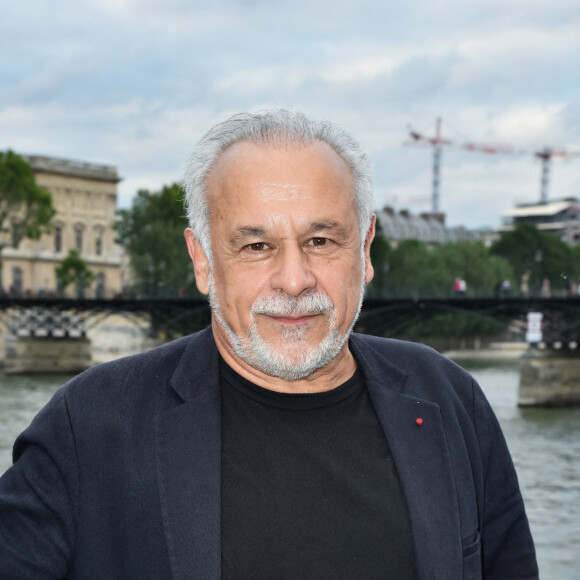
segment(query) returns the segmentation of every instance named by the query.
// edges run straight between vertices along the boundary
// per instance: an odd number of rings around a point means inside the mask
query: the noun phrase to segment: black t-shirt
[[[413,547],[408,511],[388,445],[362,377],[358,371],[350,380],[330,391],[313,394],[283,394],[256,386],[237,374],[222,361],[220,366],[222,389],[222,503],[221,508],[222,578],[229,580],[338,579],[389,579],[405,580],[414,578]]]

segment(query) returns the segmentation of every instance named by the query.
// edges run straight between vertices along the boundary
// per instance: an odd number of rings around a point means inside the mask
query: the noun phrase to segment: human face
[[[324,369],[335,372],[343,366],[352,368],[352,358],[346,345],[346,340],[360,308],[363,284],[373,278],[368,249],[374,232],[372,223],[362,251],[351,171],[345,163],[326,143],[315,143],[304,147],[260,146],[250,142],[240,142],[226,150],[209,174],[206,185],[211,209],[210,225],[213,260],[211,266],[190,230],[186,237],[194,264],[198,289],[210,295],[214,319],[214,333],[218,347],[228,361],[253,375],[254,371],[288,381],[324,374]]]

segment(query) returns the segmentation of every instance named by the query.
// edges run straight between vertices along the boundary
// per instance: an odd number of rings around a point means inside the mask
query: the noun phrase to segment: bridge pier
[[[91,348],[91,341],[84,337],[72,338],[39,337],[31,336],[20,336],[9,335],[5,341],[4,374],[27,374],[31,373],[42,374],[75,374],[88,368],[92,365]]]
[[[533,345],[520,358],[520,378],[518,402],[519,406],[544,406],[542,407],[580,405],[580,353],[576,350],[567,350],[539,349]]]
[[[49,305],[25,308],[19,307],[5,309],[0,317],[0,367],[7,374],[51,373],[75,374],[93,365],[138,353],[156,346],[160,342],[150,336],[151,323],[149,314],[142,312],[103,311],[87,309],[83,311],[72,308],[60,310]]]

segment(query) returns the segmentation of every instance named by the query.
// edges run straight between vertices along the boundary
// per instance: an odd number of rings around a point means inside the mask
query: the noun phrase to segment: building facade
[[[385,238],[394,248],[403,240],[416,239],[429,246],[462,240],[475,240],[476,236],[463,227],[446,228],[445,223],[445,213],[423,213],[419,215],[413,215],[407,210],[395,211],[392,207],[386,206],[376,213],[381,224]]]
[[[500,233],[513,230],[518,225],[522,223],[530,223],[534,225],[540,230],[551,233],[570,245],[574,246],[580,244],[580,203],[575,197],[546,203],[534,204],[523,204],[501,214],[502,224],[498,229]]]
[[[115,241],[114,225],[116,216],[118,175],[116,167],[40,156],[21,155],[30,165],[35,175],[37,185],[50,191],[56,214],[52,221],[52,232],[43,236],[37,241],[24,238],[17,247],[5,247],[2,256],[2,277],[5,293],[16,296],[58,295],[59,290],[56,270],[71,249],[76,249],[96,278],[84,292],[85,297],[109,298],[119,294],[122,287],[121,271],[122,249]],[[63,292],[70,297],[77,296],[79,289],[70,286]]]

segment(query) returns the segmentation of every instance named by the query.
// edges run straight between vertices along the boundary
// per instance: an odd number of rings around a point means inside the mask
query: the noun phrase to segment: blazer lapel
[[[172,383],[176,393],[181,399],[171,408],[160,413],[157,424],[157,460],[162,512],[170,562],[175,580],[188,580],[193,578],[220,579],[220,563],[221,435],[219,380],[217,350],[210,335],[205,331],[192,339],[173,376]]]
[[[406,373],[382,359],[379,364],[368,356],[368,352],[355,347],[354,351],[367,379],[367,385],[381,424],[388,441],[407,502],[414,539],[417,580],[445,580],[462,577],[462,554],[459,512],[451,462],[439,406],[434,403],[403,394],[399,391],[413,392]]]

